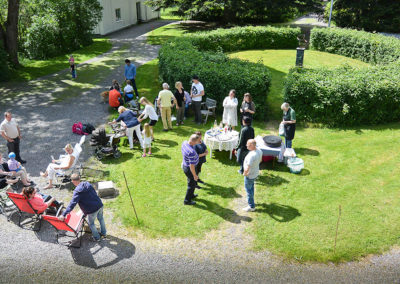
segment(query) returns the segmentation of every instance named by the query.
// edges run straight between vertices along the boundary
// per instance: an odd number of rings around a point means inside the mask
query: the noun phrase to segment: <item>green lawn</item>
[[[282,112],[281,114],[280,106],[283,101],[283,91],[285,78],[291,68],[295,66],[296,54],[296,50],[250,50],[231,53],[231,57],[258,63],[260,60],[270,69],[272,76],[271,88],[267,98],[267,102],[270,110],[269,117],[273,119],[281,119]],[[363,67],[369,65],[361,61],[333,54],[311,50],[306,50],[304,58],[304,68],[331,67],[333,68],[345,64],[355,67]]]
[[[180,20],[184,20],[185,18],[183,17],[174,15],[173,12],[177,11],[179,9],[175,7],[168,7],[170,8],[165,8],[161,9],[161,14],[160,18],[164,20],[175,20],[179,21]]]
[[[22,67],[12,72],[12,81],[27,81],[31,80],[50,74],[60,71],[69,67],[68,59],[70,54],[74,54],[75,62],[78,64],[88,60],[104,53],[111,49],[112,45],[108,38],[96,38],[91,45],[64,55],[59,56],[45,60],[37,60],[21,59],[20,64],[21,62]]]

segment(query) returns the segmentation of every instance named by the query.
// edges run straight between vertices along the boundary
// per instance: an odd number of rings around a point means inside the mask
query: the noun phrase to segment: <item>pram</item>
[[[119,151],[118,147],[120,140],[120,134],[116,133],[109,135],[107,135],[104,128],[97,128],[92,132],[92,136],[90,140],[90,145],[96,147],[94,152],[96,157],[100,160],[107,156],[112,156],[115,158],[120,158],[123,154]]]

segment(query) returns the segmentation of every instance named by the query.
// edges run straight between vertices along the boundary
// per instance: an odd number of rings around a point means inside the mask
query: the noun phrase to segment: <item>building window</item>
[[[119,8],[117,9],[115,9],[116,21],[118,21],[116,22],[121,21],[121,9]]]

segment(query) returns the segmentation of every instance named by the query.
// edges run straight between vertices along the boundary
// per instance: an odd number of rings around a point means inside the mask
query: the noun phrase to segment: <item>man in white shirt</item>
[[[5,112],[4,116],[6,116],[4,120],[0,125],[1,136],[7,141],[7,145],[9,153],[14,152],[16,156],[16,160],[23,164],[27,162],[21,158],[20,155],[20,151],[19,146],[21,137],[20,130],[18,124],[15,119],[12,118],[12,116],[11,112]]]
[[[246,190],[248,203],[247,207],[243,208],[244,211],[255,211],[254,192],[254,183],[259,174],[259,165],[262,159],[262,151],[256,148],[256,141],[253,139],[249,139],[246,145],[249,152],[245,158],[244,163],[244,173],[243,171],[244,179],[244,185]]]
[[[203,85],[199,82],[199,77],[195,74],[192,78],[191,96],[195,114],[195,121],[197,124],[201,124],[202,122],[201,108],[202,98],[204,95],[204,89]]]

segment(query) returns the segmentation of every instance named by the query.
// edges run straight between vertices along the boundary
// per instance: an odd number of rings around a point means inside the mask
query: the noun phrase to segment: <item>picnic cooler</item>
[[[289,168],[291,173],[293,173],[297,174],[301,172],[304,167],[304,161],[300,158],[296,157],[292,157],[287,160],[287,165]]]

